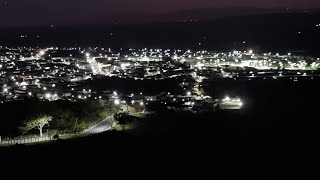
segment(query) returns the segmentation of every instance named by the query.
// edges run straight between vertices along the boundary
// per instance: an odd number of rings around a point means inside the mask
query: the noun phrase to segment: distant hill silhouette
[[[243,7],[235,7],[233,8],[208,8],[192,9],[174,12],[150,17],[149,20],[150,22],[153,21],[169,22],[176,21],[188,21],[211,20],[218,19],[220,18],[232,16],[258,15],[267,14],[292,13],[305,12],[305,9],[299,9],[277,8],[265,8]],[[316,10],[312,10],[312,12],[314,11]]]
[[[0,29],[0,45],[56,46],[100,46],[118,48],[182,48],[203,49],[222,50],[241,49],[245,50],[249,48],[259,49],[263,51],[276,51],[281,52],[294,51],[320,54],[318,43],[320,40],[320,27],[315,26],[319,24],[320,14],[318,10],[308,10],[305,12],[295,12],[271,13],[250,15],[250,14],[239,16],[218,17],[220,13],[216,11],[216,19],[204,19],[197,21],[177,21],[173,19],[168,22],[145,23],[125,25],[81,25],[60,27],[62,26],[35,28],[20,28]],[[21,38],[21,35],[27,35],[27,38]],[[241,10],[245,14],[246,10]]]

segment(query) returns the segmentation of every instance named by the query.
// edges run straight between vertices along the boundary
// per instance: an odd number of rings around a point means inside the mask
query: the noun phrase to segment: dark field
[[[51,144],[28,146],[17,146],[0,149],[2,165],[16,169],[15,162],[22,162],[26,165],[22,169],[35,168],[43,170],[51,169],[66,174],[63,176],[79,177],[93,179],[97,176],[107,177],[114,176],[121,179],[132,179],[144,177],[150,179],[160,178],[165,179],[175,178],[180,179],[236,179],[241,178],[278,179],[294,177],[301,175],[305,176],[310,174],[306,172],[307,168],[315,168],[319,159],[318,147],[318,137],[319,133],[317,123],[319,114],[320,90],[318,79],[294,82],[290,80],[261,80],[243,81],[217,80],[210,83],[211,91],[218,95],[238,95],[245,101],[245,108],[238,112],[221,111],[212,113],[194,114],[187,112],[176,112],[160,109],[156,115],[151,115],[143,125],[152,129],[138,135],[130,132],[110,132],[86,138],[73,140],[59,140]]]

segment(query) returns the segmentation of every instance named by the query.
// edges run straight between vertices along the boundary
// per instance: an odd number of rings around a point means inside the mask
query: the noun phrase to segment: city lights
[[[13,59],[16,50],[7,48],[1,49],[8,53],[0,56],[0,73],[3,78],[2,86],[3,90],[2,95],[6,101],[20,100],[29,96],[40,99],[76,101],[83,101],[95,99],[119,105],[123,103],[118,99],[125,99],[129,104],[142,106],[161,101],[169,107],[173,102],[177,104],[181,103],[190,106],[200,103],[209,102],[221,103],[223,108],[236,108],[243,107],[244,103],[240,98],[226,97],[217,100],[207,94],[207,80],[226,79],[249,81],[265,80],[269,79],[275,81],[286,79],[296,82],[306,78],[315,80],[318,75],[317,69],[320,69],[320,59],[316,57],[299,56],[294,53],[266,52],[260,52],[260,50],[248,49],[247,51],[235,50],[228,52],[216,52],[204,50],[160,49],[129,49],[128,52],[110,48],[53,47],[45,49],[30,49],[30,54],[22,55],[20,59]],[[139,83],[147,81],[163,82],[168,80],[174,82],[174,89],[168,89],[172,85],[168,83],[161,93],[151,93],[143,88],[134,91],[135,88],[129,89],[129,93],[121,88],[115,89],[108,88],[103,91],[99,88],[93,87],[91,82],[105,78],[107,83],[109,78],[115,81],[122,80],[127,80]],[[61,57],[47,58],[49,54],[53,55],[52,50],[58,52],[62,50],[67,52]],[[172,58],[170,62],[162,57]],[[44,56],[39,57],[40,51]]]

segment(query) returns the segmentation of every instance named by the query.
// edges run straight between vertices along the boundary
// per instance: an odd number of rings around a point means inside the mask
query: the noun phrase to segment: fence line
[[[22,138],[0,138],[0,144],[4,145],[21,144],[27,144],[32,143],[45,141],[49,141],[54,139],[53,136],[46,136],[44,137],[38,137]]]

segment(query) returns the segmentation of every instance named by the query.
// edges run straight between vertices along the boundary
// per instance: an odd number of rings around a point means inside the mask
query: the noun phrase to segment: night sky
[[[33,25],[48,25],[53,24],[57,25],[80,24],[109,23],[122,18],[136,20],[135,18],[142,19],[153,14],[164,14],[181,10],[201,8],[213,8],[222,7],[226,8],[233,7],[245,7],[268,8],[282,7],[295,8],[320,8],[320,0],[227,0],[229,1],[223,0],[0,0],[0,27]]]

